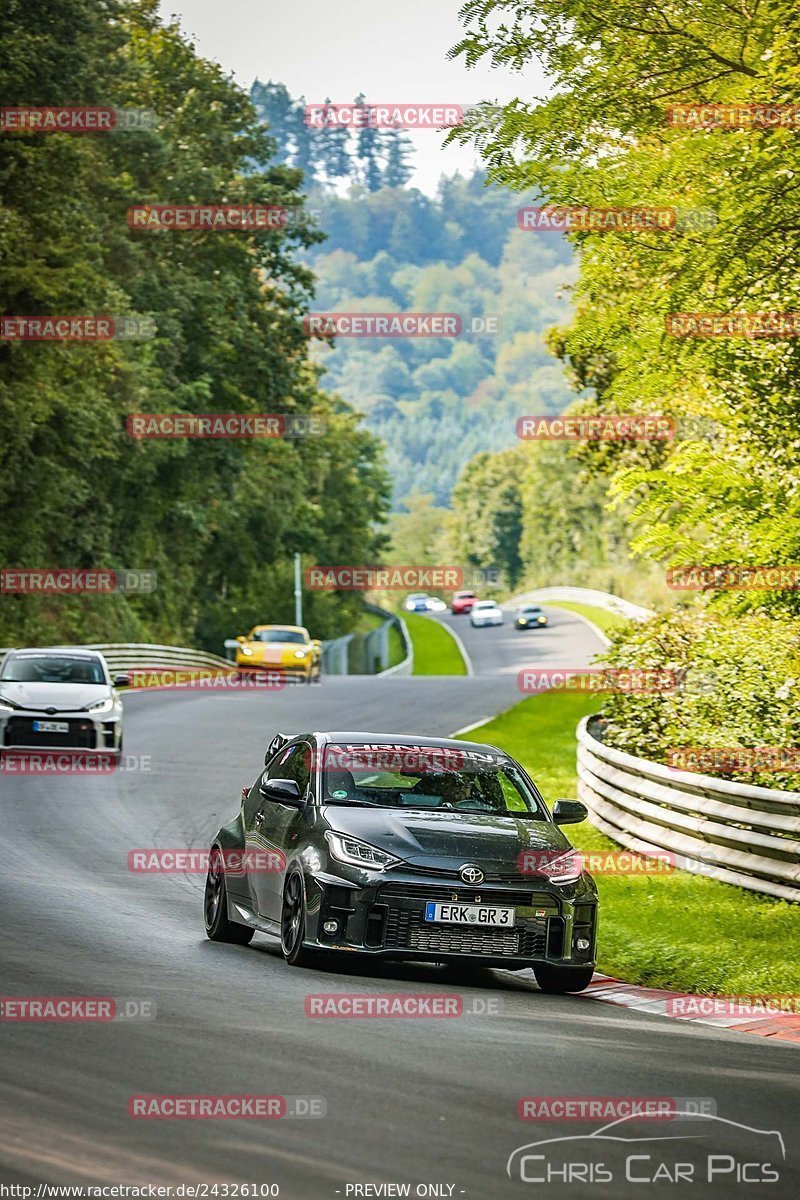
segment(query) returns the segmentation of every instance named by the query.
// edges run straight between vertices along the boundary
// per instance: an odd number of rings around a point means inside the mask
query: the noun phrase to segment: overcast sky
[[[448,61],[445,55],[463,31],[457,15],[462,0],[399,0],[370,8],[364,0],[298,0],[286,4],[270,0],[161,0],[162,18],[176,13],[184,30],[192,35],[200,55],[217,61],[242,87],[249,88],[254,78],[283,82],[294,96],[304,95],[309,103],[329,97],[335,102],[349,103],[361,91],[373,102],[449,102],[466,105],[483,99],[507,100],[519,95],[528,99],[544,94],[545,86],[539,70],[518,73],[481,66],[467,71],[462,60]],[[441,146],[443,135],[433,130],[412,133],[416,171],[412,183],[431,193],[441,173],[470,172],[478,160],[470,149]]]

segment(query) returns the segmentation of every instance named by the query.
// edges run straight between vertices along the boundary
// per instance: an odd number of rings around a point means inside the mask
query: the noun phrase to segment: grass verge
[[[601,900],[598,969],[633,983],[688,992],[739,995],[800,993],[800,961],[795,949],[800,943],[800,906],[766,897],[679,870],[664,875],[596,877]],[[556,798],[577,796],[575,728],[581,717],[600,708],[601,699],[578,693],[551,692],[531,697],[467,735],[501,747],[524,764],[551,807]],[[582,851],[613,850],[617,845],[586,822],[565,829],[573,844]]]
[[[572,611],[586,618],[598,627],[602,632],[607,633],[618,628],[626,623],[626,618],[602,608],[575,602],[563,601],[549,601],[548,606]]]
[[[430,618],[411,613],[405,613],[404,618],[414,649],[413,675],[467,675],[466,665],[456,642],[446,626]]]

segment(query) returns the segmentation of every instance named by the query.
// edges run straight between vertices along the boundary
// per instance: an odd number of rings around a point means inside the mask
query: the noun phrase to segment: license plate
[[[34,732],[41,733],[57,733],[64,734],[69,733],[69,726],[68,722],[33,720],[33,726]]]
[[[507,928],[515,925],[515,909],[511,907],[485,906],[446,903],[426,902],[425,913],[425,922],[464,924],[495,928]]]

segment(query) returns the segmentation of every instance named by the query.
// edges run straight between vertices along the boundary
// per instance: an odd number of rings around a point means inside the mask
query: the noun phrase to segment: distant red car
[[[474,591],[466,590],[462,590],[454,593],[452,598],[451,607],[452,614],[461,614],[470,612],[478,598]]]

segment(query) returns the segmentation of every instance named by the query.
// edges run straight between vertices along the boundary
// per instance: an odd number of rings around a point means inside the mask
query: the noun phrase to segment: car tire
[[[591,981],[594,973],[593,967],[587,966],[562,966],[546,964],[535,965],[533,969],[537,984],[542,992],[550,994],[561,994],[579,992],[585,989]]]
[[[227,894],[221,853],[218,847],[213,847],[211,852],[204,896],[204,920],[207,937],[213,941],[231,944],[246,945],[250,943],[256,930],[230,921],[227,912]]]
[[[305,897],[303,879],[298,871],[294,871],[287,879],[284,888],[281,916],[281,946],[285,961],[290,965],[301,967],[312,965],[315,954],[304,945],[306,918]]]

